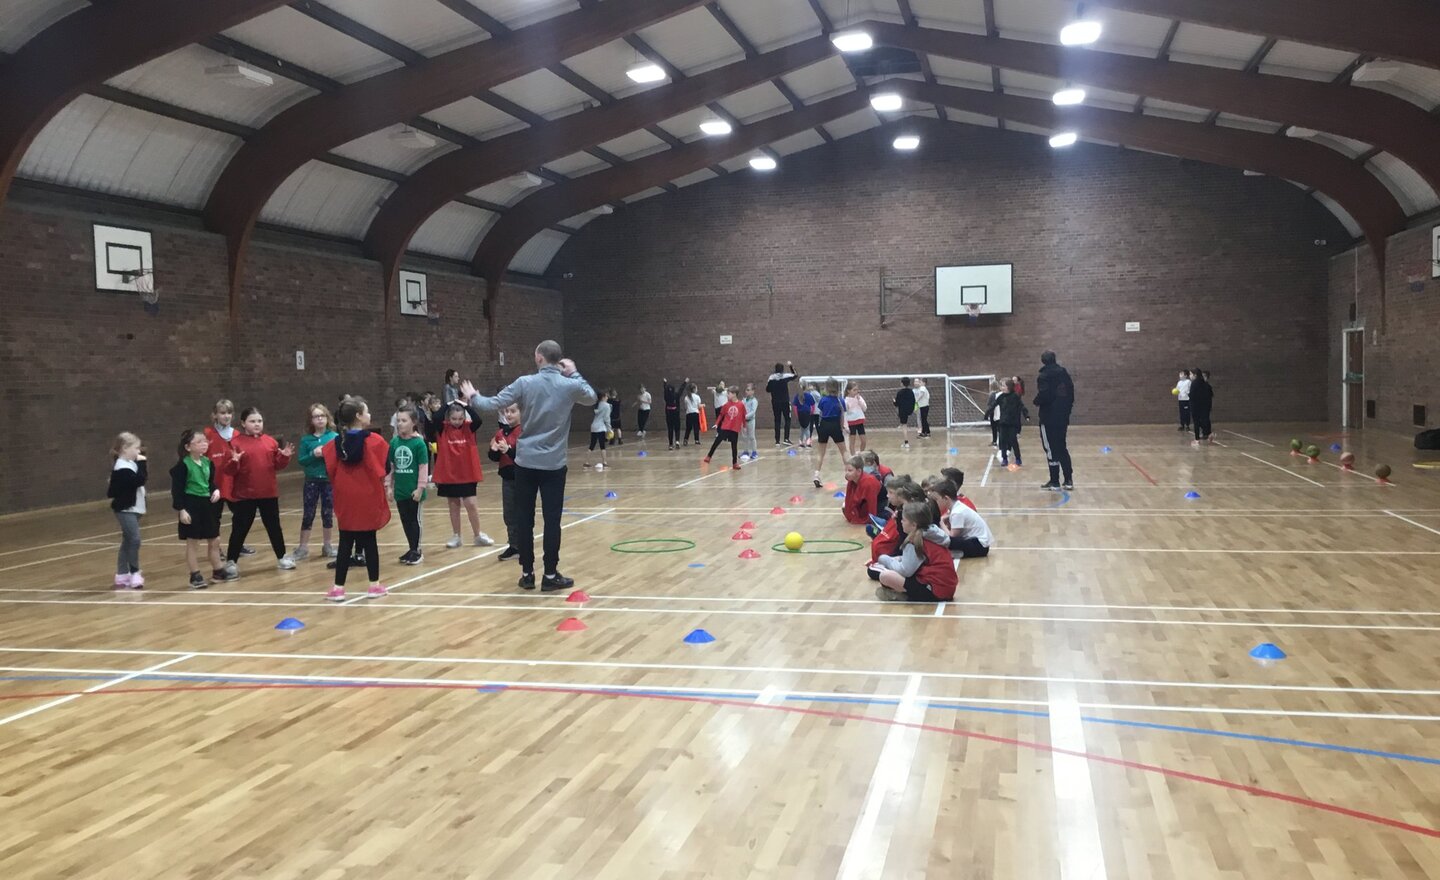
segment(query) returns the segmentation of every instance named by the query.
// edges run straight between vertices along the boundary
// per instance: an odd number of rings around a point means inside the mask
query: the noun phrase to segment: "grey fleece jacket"
[[[496,412],[518,401],[521,408],[521,435],[516,448],[515,459],[517,466],[538,470],[559,470],[567,465],[567,445],[574,405],[593,406],[597,400],[597,394],[578,371],[567,378],[556,365],[546,365],[533,374],[519,377],[492,398],[474,394],[469,402],[479,410]]]

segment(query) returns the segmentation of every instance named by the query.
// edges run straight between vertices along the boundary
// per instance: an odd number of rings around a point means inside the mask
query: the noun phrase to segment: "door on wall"
[[[1364,419],[1364,329],[1345,331],[1344,335],[1343,418],[1345,428],[1362,428]]]

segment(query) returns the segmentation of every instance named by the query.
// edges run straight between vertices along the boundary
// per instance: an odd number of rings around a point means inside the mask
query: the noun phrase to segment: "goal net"
[[[826,382],[832,378],[840,382],[842,395],[852,382],[856,385],[867,406],[865,420],[867,430],[899,429],[898,413],[894,404],[895,397],[902,387],[901,380],[908,376],[912,381],[912,391],[919,387],[915,380],[922,380],[930,395],[929,420],[931,427],[944,429],[950,420],[947,410],[950,401],[946,390],[949,376],[942,374],[836,374],[800,376],[801,389],[814,382],[818,394],[823,394]],[[920,427],[918,410],[911,418],[912,427]]]
[[[949,376],[946,383],[946,408],[949,427],[976,427],[987,426],[988,422],[985,417],[992,385],[997,377],[993,374],[983,375]]]

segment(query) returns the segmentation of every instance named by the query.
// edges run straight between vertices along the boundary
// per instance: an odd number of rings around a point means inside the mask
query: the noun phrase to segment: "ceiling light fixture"
[[[1067,46],[1092,44],[1098,40],[1102,32],[1102,26],[1100,22],[1091,20],[1083,20],[1070,23],[1062,28],[1059,35],[1060,42]]]
[[[1057,106],[1071,106],[1083,104],[1086,98],[1086,93],[1085,89],[1076,87],[1068,87],[1057,91],[1053,94],[1052,99],[1053,104]]]
[[[506,179],[506,183],[510,186],[517,189],[526,189],[540,186],[543,182],[542,178],[531,172],[521,172]]]
[[[891,92],[887,92],[870,96],[870,103],[873,109],[878,112],[893,112],[901,110],[903,106],[903,99],[899,94]]]
[[[702,133],[709,136],[721,136],[730,134],[732,131],[732,127],[730,123],[722,119],[710,119],[700,123],[699,127]]]
[[[274,81],[271,76],[257,69],[235,62],[231,62],[205,68],[206,75],[230,85],[242,88],[262,88],[272,86]]]
[[[610,215],[614,213],[614,207],[609,204],[604,204],[594,208],[589,212],[598,215]]]
[[[901,151],[912,151],[918,148],[920,144],[920,138],[915,135],[902,135],[895,138],[893,142],[894,149]]]
[[[870,34],[862,30],[854,30],[835,33],[831,38],[832,43],[840,52],[849,53],[867,51],[873,47],[873,40]]]
[[[1356,69],[1352,76],[1352,82],[1385,82],[1393,79],[1402,72],[1402,65],[1396,62],[1385,60],[1375,60],[1362,65]]]
[[[1049,140],[1049,145],[1053,148],[1063,148],[1071,146],[1078,141],[1078,134],[1074,132],[1065,132],[1052,136]]]
[[[760,171],[768,171],[775,170],[778,165],[775,159],[767,155],[757,155],[749,160],[749,165],[754,169]]]
[[[433,148],[436,144],[435,138],[410,126],[406,125],[391,133],[389,138],[392,143],[406,148],[419,150]]]
[[[627,76],[636,83],[646,84],[660,82],[668,78],[663,68],[652,62],[644,62],[631,67],[626,72]]]
[[[1285,131],[1285,136],[1293,138],[1313,138],[1320,133],[1313,129],[1296,126],[1289,126]]]

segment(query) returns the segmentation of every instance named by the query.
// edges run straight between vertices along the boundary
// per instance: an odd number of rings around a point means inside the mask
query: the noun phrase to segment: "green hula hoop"
[[[696,543],[687,539],[669,538],[661,539],[644,539],[625,541],[610,546],[613,552],[643,554],[683,552],[696,548]],[[669,544],[684,545],[655,549],[624,549],[636,545],[652,545],[654,544]]]
[[[814,555],[850,552],[864,549],[867,545],[860,542],[848,540],[817,540],[806,540],[804,547],[812,545],[847,545],[837,549],[813,550],[802,549],[798,550],[789,550],[783,542],[770,547],[774,551],[799,555]]]

